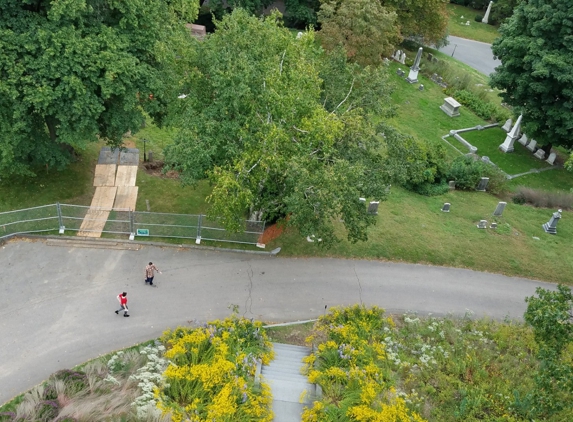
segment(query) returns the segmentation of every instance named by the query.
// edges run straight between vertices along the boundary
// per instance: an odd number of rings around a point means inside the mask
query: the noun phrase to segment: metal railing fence
[[[64,234],[71,231],[88,237],[94,233],[105,233],[107,237],[116,237],[129,236],[130,241],[137,237],[160,238],[193,239],[198,245],[202,240],[259,245],[265,226],[263,221],[244,220],[244,229],[238,232],[230,232],[224,229],[217,219],[209,219],[204,215],[178,214],[134,211],[127,209],[109,209],[56,203],[49,205],[0,213],[0,239],[14,235],[53,232]]]

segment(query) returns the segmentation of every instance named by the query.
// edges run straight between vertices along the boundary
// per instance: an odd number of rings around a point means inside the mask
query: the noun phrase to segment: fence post
[[[65,230],[65,228],[63,224],[62,214],[61,211],[61,207],[59,202],[56,202],[56,207],[58,216],[59,234],[64,234]]]
[[[129,240],[134,240],[135,236],[135,232],[134,228],[135,224],[134,225],[135,212],[130,209],[129,210],[129,215],[130,233]]]
[[[198,217],[197,230],[196,242],[195,243],[199,245],[201,242],[201,230],[202,216],[204,216],[200,214]]]

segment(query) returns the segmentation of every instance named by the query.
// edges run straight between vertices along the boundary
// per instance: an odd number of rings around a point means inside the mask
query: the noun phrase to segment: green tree
[[[210,0],[209,5],[210,9],[215,10],[229,9],[233,10],[237,8],[241,8],[246,10],[252,14],[258,14],[262,13],[263,9],[269,6],[273,3],[273,0]]]
[[[537,296],[525,298],[528,305],[524,317],[525,321],[532,326],[536,342],[539,346],[538,357],[540,361],[540,366],[535,378],[537,388],[533,393],[535,407],[532,411],[534,415],[546,416],[554,414],[564,409],[573,410],[573,405],[570,401],[570,396],[573,392],[573,367],[571,363],[572,355],[568,348],[573,341],[573,295],[569,287],[559,284],[556,291],[539,288],[535,289]]]
[[[511,18],[500,28],[501,36],[494,41],[492,48],[494,54],[502,63],[491,76],[491,86],[502,90],[501,95],[505,102],[523,114],[523,129],[530,137],[538,139],[548,154],[553,144],[569,148],[573,147],[573,138],[571,134],[573,127],[573,71],[573,42],[573,0],[526,0],[519,4]]]
[[[298,229],[302,236],[314,235],[322,240],[321,245],[329,246],[338,239],[333,222],[342,219],[349,239],[353,241],[366,239],[366,229],[375,221],[359,200],[360,196],[384,200],[386,193],[386,180],[381,172],[380,139],[362,106],[375,100],[383,104],[389,102],[385,76],[380,70],[373,69],[367,74],[373,81],[360,74],[354,65],[342,66],[339,55],[328,57],[316,45],[312,31],[297,39],[281,25],[280,13],[263,19],[253,17],[239,8],[218,23],[217,31],[202,43],[187,79],[187,92],[192,93],[181,104],[179,125],[181,130],[174,144],[165,150],[168,165],[180,172],[184,182],[191,183],[208,175],[213,184],[210,214],[221,218],[227,228],[238,230],[249,212],[260,211],[267,222],[288,217],[288,224]],[[328,79],[336,73],[338,79]],[[384,108],[373,104],[374,109]],[[341,74],[335,71],[341,66]]]
[[[183,23],[197,18],[198,0],[151,0],[143,3],[136,0],[69,0],[65,1],[35,0],[3,0],[0,4],[0,174],[33,174],[34,165],[63,167],[72,158],[74,150],[84,148],[86,143],[104,139],[113,145],[121,145],[122,134],[130,130],[137,130],[143,121],[142,107],[156,115],[160,115],[164,95],[171,84],[164,72],[166,66],[173,62],[178,40],[191,39],[185,32]]]
[[[284,18],[287,26],[305,29],[309,26],[314,27],[317,25],[317,13],[320,7],[320,0],[285,0],[285,14]]]
[[[514,9],[524,0],[498,0],[493,3],[490,16],[489,23],[494,25],[503,23],[507,19],[513,15]]]
[[[338,1],[329,1],[322,4],[318,16],[318,20],[321,25],[321,30],[318,35],[320,41],[325,49],[330,50],[340,46],[344,47],[349,58],[363,65],[380,63],[384,55],[390,55],[395,46],[400,40],[398,28],[396,24],[397,17],[396,13],[381,6],[379,0],[347,0],[342,2]]]

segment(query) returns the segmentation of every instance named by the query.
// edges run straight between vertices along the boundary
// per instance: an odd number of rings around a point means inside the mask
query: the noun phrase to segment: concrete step
[[[312,385],[305,383],[294,382],[286,380],[281,380],[265,379],[266,383],[270,386],[271,392],[272,392],[273,400],[278,400],[290,402],[299,403],[300,398],[303,391],[307,390],[307,393],[312,393],[313,389]]]
[[[301,417],[305,404],[300,403],[288,402],[278,400],[274,400],[272,404],[272,408],[274,415],[273,422],[297,422],[301,421]]]
[[[263,374],[283,374],[295,376],[307,377],[301,373],[302,367],[296,367],[276,366],[263,366],[261,372]]]
[[[47,246],[56,246],[72,248],[86,248],[101,249],[124,250],[139,250],[142,246],[138,244],[132,244],[123,242],[105,241],[96,241],[91,238],[89,238],[93,240],[83,240],[53,239],[49,239],[45,242]]]
[[[311,352],[310,348],[303,346],[292,345],[279,343],[272,343],[275,350],[281,350],[298,351],[302,353],[309,354]]]
[[[275,359],[296,359],[301,360],[305,357],[309,355],[307,352],[307,354],[303,354],[298,352],[278,351],[275,350]]]
[[[280,359],[275,358],[268,366],[271,367],[275,367],[280,368],[278,367],[294,369],[302,368],[305,364],[302,360],[294,359],[290,360]]]
[[[303,384],[308,382],[308,379],[306,377],[299,375],[294,375],[286,373],[278,373],[274,372],[269,373],[263,372],[261,374],[264,379],[269,380],[282,380],[294,382],[303,383]]]

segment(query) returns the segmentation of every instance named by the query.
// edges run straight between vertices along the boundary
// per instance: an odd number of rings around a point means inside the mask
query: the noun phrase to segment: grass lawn
[[[480,219],[493,221],[491,216],[499,199],[486,193],[453,191],[441,196],[427,197],[411,193],[401,188],[393,187],[388,201],[380,204],[377,225],[370,229],[368,241],[355,244],[343,240],[328,251],[307,242],[289,229],[281,237],[268,244],[267,248],[282,247],[281,255],[292,256],[311,256],[383,259],[443,266],[470,268],[475,270],[573,284],[573,255],[569,252],[573,235],[573,213],[564,211],[556,236],[545,234],[541,225],[548,221],[554,210],[542,209],[508,203],[503,218],[498,219],[499,229],[478,230],[476,225]],[[451,213],[445,213],[440,211],[443,202],[451,203]],[[346,238],[341,224],[338,235]]]
[[[79,160],[73,163],[64,171],[37,169],[37,177],[17,177],[1,178],[0,183],[0,212],[52,204],[57,202],[81,205],[89,205],[95,189],[92,185],[100,144],[90,144],[86,150],[81,152]]]
[[[454,36],[483,42],[491,44],[499,35],[498,27],[478,22],[474,19],[476,15],[484,15],[486,11],[480,11],[467,7],[450,3],[446,5],[449,16],[448,29],[449,34]],[[467,21],[471,22],[469,26],[464,25]]]
[[[459,135],[478,148],[477,154],[481,156],[487,156],[498,166],[504,171],[511,175],[522,173],[534,169],[538,169],[551,167],[549,164],[542,160],[535,158],[532,153],[516,141],[514,145],[515,150],[511,153],[504,153],[499,150],[499,145],[503,143],[507,134],[500,127],[479,131],[466,132]]]

